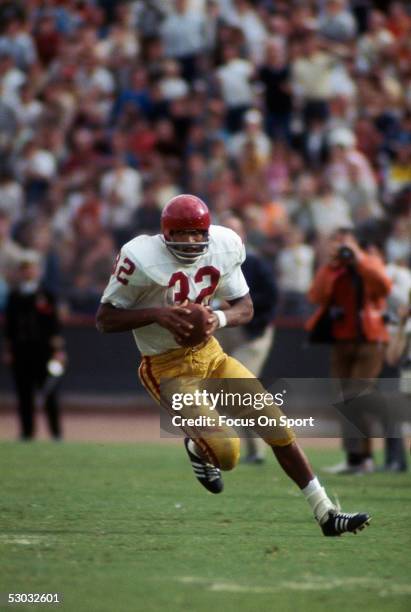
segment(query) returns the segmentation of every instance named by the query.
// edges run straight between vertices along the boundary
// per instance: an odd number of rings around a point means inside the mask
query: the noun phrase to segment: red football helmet
[[[163,210],[161,218],[161,228],[166,245],[176,258],[186,263],[190,263],[196,260],[208,250],[208,231],[211,223],[209,210],[205,203],[199,198],[193,195],[187,194],[182,194],[171,199],[166,205]],[[205,241],[192,243],[172,241],[172,231],[183,231],[196,230],[207,232]]]

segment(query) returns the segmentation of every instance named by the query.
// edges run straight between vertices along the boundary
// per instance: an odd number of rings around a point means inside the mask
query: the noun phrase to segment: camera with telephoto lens
[[[346,246],[342,246],[338,249],[337,253],[337,257],[341,263],[345,263],[348,264],[353,263],[355,258],[353,250],[350,247]]]

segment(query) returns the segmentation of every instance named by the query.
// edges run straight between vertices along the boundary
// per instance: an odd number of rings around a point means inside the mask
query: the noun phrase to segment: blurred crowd
[[[20,1],[0,1],[0,305],[13,282],[13,271],[25,249],[38,251],[42,260],[44,285],[50,290],[59,293],[69,312],[94,313],[120,245],[138,233],[157,233],[163,204],[180,192],[196,193],[210,205],[216,223],[234,213],[244,221],[249,246],[267,257],[279,283],[282,313],[305,315],[305,297],[316,265],[324,258],[326,236],[338,227],[355,227],[361,242],[376,245],[387,262],[399,302],[406,302],[411,285],[411,6],[408,2],[367,0],[30,0]]]

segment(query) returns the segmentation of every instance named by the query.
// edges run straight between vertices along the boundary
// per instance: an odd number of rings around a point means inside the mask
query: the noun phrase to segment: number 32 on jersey
[[[203,303],[207,304],[217,287],[220,277],[220,271],[213,266],[208,265],[202,267],[197,270],[193,278],[194,282],[198,287],[198,292],[193,302],[200,304]],[[171,290],[173,296],[171,300],[173,304],[178,304],[183,302],[189,298],[190,290],[190,281],[188,275],[181,271],[177,271],[172,274],[168,284],[168,289]],[[122,260],[119,266],[120,253],[116,259],[113,269],[113,273],[118,281],[123,285],[129,285],[128,277],[135,273],[136,266],[127,256]]]
[[[193,302],[200,304],[205,303],[206,305],[216,289],[220,278],[220,271],[213,266],[207,265],[197,270],[193,279],[196,285],[203,285]],[[172,274],[168,285],[169,289],[173,289],[173,303],[181,303],[188,299],[189,299],[190,287],[189,277],[183,271],[177,271]]]

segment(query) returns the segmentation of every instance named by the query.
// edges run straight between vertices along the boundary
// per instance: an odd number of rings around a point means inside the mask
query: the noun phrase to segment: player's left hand
[[[210,306],[205,307],[209,312],[210,313],[210,317],[208,318],[207,322],[209,326],[206,332],[207,337],[209,337],[215,333],[215,332],[219,327],[219,320],[217,316],[215,315]]]

